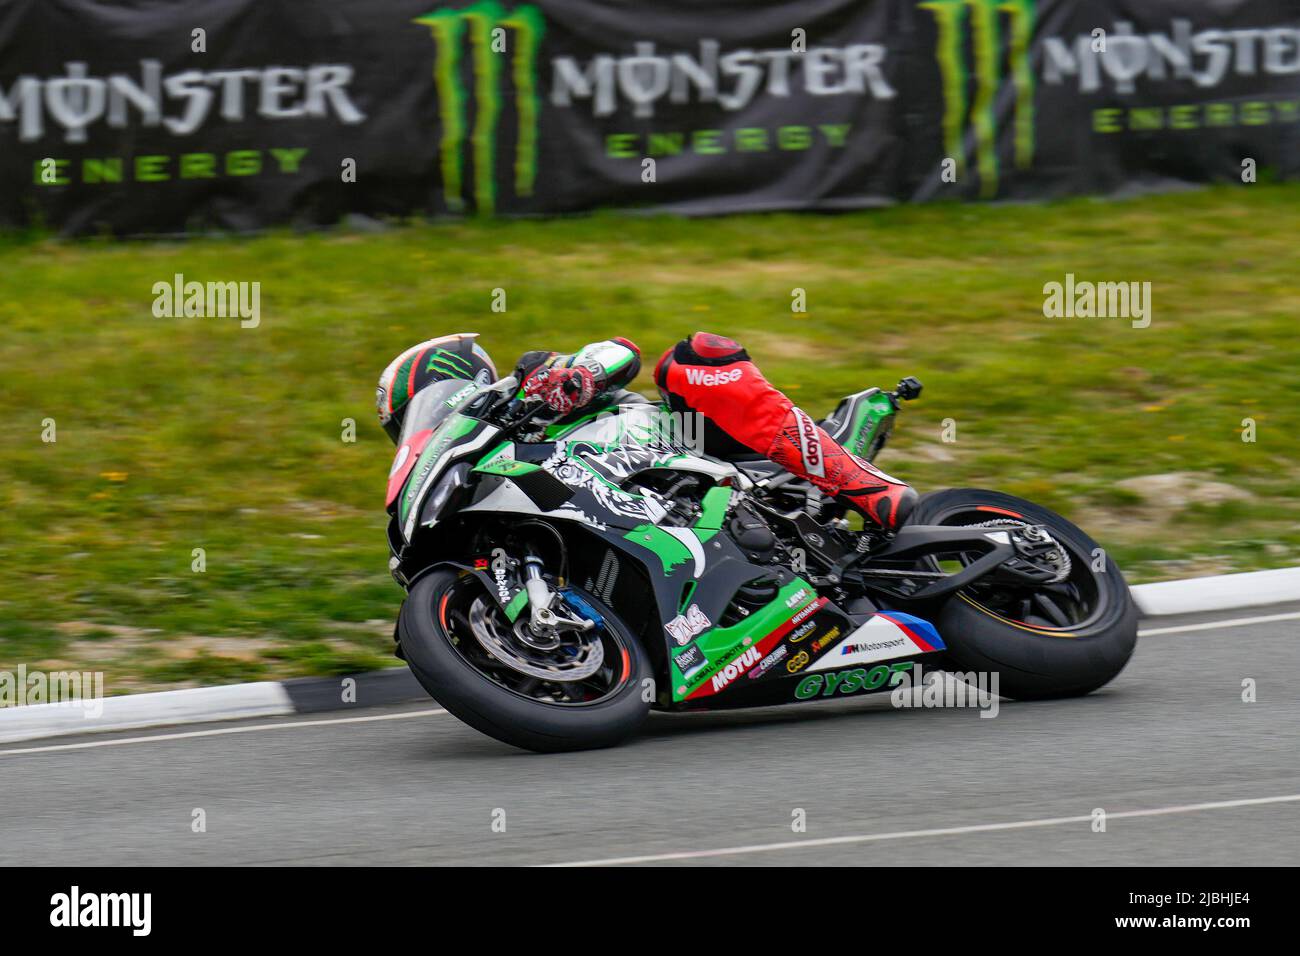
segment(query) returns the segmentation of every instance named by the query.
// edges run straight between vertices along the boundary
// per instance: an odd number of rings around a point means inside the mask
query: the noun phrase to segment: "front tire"
[[[558,752],[606,747],[620,743],[642,724],[650,707],[642,683],[652,675],[651,665],[641,645],[615,614],[591,595],[579,591],[582,600],[598,610],[610,644],[621,653],[609,656],[611,689],[593,702],[565,703],[534,699],[491,678],[488,671],[469,663],[481,650],[462,619],[449,614],[447,608],[458,589],[481,587],[474,576],[448,569],[428,573],[413,585],[397,619],[400,647],[414,675],[429,694],[448,711],[472,727],[507,744],[536,752]]]
[[[918,525],[968,525],[1004,521],[1008,527],[1019,521],[1043,526],[1065,549],[1073,565],[1069,577],[1053,589],[1027,589],[1024,593],[980,583],[950,596],[938,610],[936,622],[948,648],[953,669],[998,673],[1000,695],[1015,699],[1044,699],[1084,695],[1108,683],[1124,668],[1135,647],[1139,616],[1121,571],[1086,533],[1064,518],[1043,507],[1009,495],[978,489],[951,489],[922,496],[909,522]],[[1101,570],[1092,569],[1101,556]]]

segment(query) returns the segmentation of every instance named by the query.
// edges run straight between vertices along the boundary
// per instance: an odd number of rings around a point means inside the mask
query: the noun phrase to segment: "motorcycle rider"
[[[743,347],[728,337],[697,331],[666,351],[655,366],[654,380],[671,412],[699,413],[704,419],[704,448],[708,454],[724,459],[756,451],[856,511],[878,527],[891,530],[905,522],[917,499],[915,490],[847,451],[762,375]],[[573,354],[531,350],[520,357],[514,373],[525,396],[543,401],[558,420],[629,384],[641,370],[640,349],[629,339],[618,337],[588,345]],[[387,368],[379,384],[380,422],[396,441],[405,404],[425,382],[447,377],[495,380],[496,372],[486,352],[473,341],[476,336],[463,334],[435,339],[407,350]],[[421,370],[422,355],[438,355],[451,350],[452,357],[433,359]]]

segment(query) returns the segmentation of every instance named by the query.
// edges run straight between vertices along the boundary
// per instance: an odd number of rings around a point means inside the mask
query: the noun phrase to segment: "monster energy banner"
[[[6,0],[0,11],[0,225],[85,233],[148,234],[334,222],[347,215],[536,215],[615,207],[707,214],[750,210],[855,208],[902,201],[1041,197],[1165,187],[1175,183],[1300,176],[1300,7],[1295,0],[620,0],[189,0]]]

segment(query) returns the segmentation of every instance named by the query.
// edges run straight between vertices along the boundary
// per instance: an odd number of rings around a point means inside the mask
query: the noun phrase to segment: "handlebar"
[[[518,397],[519,381],[513,376],[508,376],[494,383],[467,404],[464,410],[466,414],[494,425],[500,429],[502,438],[513,434],[549,407],[539,399]]]

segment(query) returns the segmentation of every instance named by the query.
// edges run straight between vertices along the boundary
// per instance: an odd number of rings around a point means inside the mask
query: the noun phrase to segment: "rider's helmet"
[[[380,423],[395,444],[400,436],[405,409],[413,396],[428,384],[449,379],[460,379],[484,385],[497,380],[497,372],[490,356],[476,341],[477,333],[457,333],[428,340],[406,350],[391,362],[380,377],[376,394],[376,404]]]

